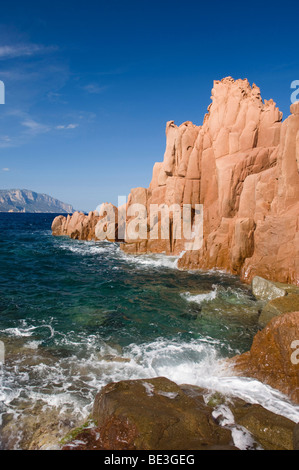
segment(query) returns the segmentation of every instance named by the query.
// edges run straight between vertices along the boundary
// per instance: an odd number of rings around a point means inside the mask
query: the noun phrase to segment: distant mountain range
[[[46,194],[41,194],[25,189],[13,189],[9,190],[0,190],[0,212],[17,212],[40,213],[73,213],[74,211],[72,205],[64,203]]]

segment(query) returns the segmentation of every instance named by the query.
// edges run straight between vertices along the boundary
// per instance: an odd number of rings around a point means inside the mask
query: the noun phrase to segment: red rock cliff
[[[212,92],[212,100],[202,126],[196,126],[188,121],[177,127],[173,121],[168,122],[166,128],[167,143],[163,163],[154,164],[152,181],[148,189],[139,188],[132,190],[127,204],[146,201],[147,206],[155,204],[202,204],[204,209],[203,244],[201,250],[189,250],[179,259],[179,267],[185,269],[202,269],[220,268],[239,275],[248,282],[256,275],[283,282],[299,284],[299,102],[291,106],[291,115],[282,123],[282,114],[272,100],[262,102],[259,88],[255,84],[251,87],[247,80],[235,80],[229,77],[215,82]],[[164,252],[177,254],[184,251],[184,240],[143,240],[124,244],[123,249],[128,252]]]
[[[256,275],[273,280],[299,285],[299,102],[291,106],[291,115],[283,122],[281,113],[272,100],[263,102],[257,85],[251,87],[247,80],[235,80],[228,77],[215,82],[212,91],[212,100],[202,126],[186,122],[177,127],[172,120],[166,125],[166,149],[163,162],[154,164],[152,180],[148,189],[136,188],[131,191],[126,209],[136,203],[144,205],[150,214],[149,207],[153,204],[179,205],[190,204],[194,210],[196,204],[203,204],[203,244],[201,249],[186,250],[185,239],[176,239],[171,223],[169,239],[152,239],[147,235],[154,227],[161,229],[161,216],[147,220],[147,233],[137,240],[127,237],[121,248],[129,253],[164,252],[171,254],[180,254],[179,267],[183,269],[204,269],[219,268],[241,276],[247,283]],[[90,239],[94,237],[94,215],[84,222],[84,217],[76,215],[76,220],[80,218],[80,231],[75,227],[72,221],[56,220],[53,224],[55,235],[74,233],[80,238]],[[85,238],[86,224],[91,227]],[[133,218],[127,214],[127,224]]]

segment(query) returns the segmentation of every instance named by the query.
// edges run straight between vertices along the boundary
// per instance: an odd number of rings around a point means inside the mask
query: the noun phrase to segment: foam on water
[[[217,297],[217,293],[218,289],[217,286],[213,286],[213,290],[207,293],[197,294],[191,294],[190,292],[184,293],[180,295],[187,300],[189,302],[194,302],[200,305],[203,302],[211,301]]]
[[[177,269],[177,265],[179,257],[177,256],[168,256],[164,254],[148,254],[128,255],[121,250],[118,243],[112,243],[105,241],[96,242],[92,241],[87,242],[85,241],[62,239],[57,242],[57,245],[61,250],[68,251],[75,254],[85,256],[94,256],[101,255],[115,259],[119,261],[123,261],[141,269],[149,267],[156,268],[162,268]]]
[[[219,354],[212,340],[196,341],[185,343],[161,338],[154,342],[141,344],[132,344],[125,348],[120,355],[118,350],[105,345],[98,351],[93,350],[89,356],[80,359],[75,355],[50,364],[42,362],[38,364],[28,366],[22,365],[22,361],[15,363],[11,371],[8,367],[4,376],[1,399],[8,406],[21,392],[25,381],[27,398],[34,401],[41,400],[50,406],[67,406],[72,408],[75,413],[87,416],[95,393],[103,386],[112,381],[117,381],[127,379],[140,379],[152,377],[164,376],[179,384],[193,384],[209,390],[215,390],[227,396],[236,396],[250,403],[257,403],[270,410],[297,422],[299,421],[299,407],[294,405],[281,393],[254,379],[233,376],[230,370]],[[49,387],[52,387],[54,394],[48,395]],[[14,374],[19,367],[19,375]],[[73,388],[76,383],[77,390]]]
[[[127,263],[134,264],[138,268],[146,269],[148,267],[156,268],[160,268],[177,269],[178,257],[176,256],[168,256],[164,254],[154,254],[132,255],[127,255],[120,250],[119,254],[120,258],[124,259]]]
[[[108,254],[112,252],[116,249],[116,244],[105,242],[106,241],[98,242],[90,241],[90,242],[74,240],[63,239],[59,239],[56,244],[60,250],[68,251],[75,254],[86,256],[91,256],[104,254]]]
[[[231,430],[233,442],[236,447],[241,450],[263,450],[257,443],[254,439],[250,432],[242,426],[236,424],[235,421],[234,416],[228,405],[221,404],[212,412],[212,415],[217,422],[222,426]]]
[[[230,370],[218,353],[217,346],[213,340],[185,342],[160,338],[150,343],[132,344],[121,351],[103,343],[101,348],[94,349],[96,338],[89,341],[89,354],[80,359],[75,355],[52,361],[42,357],[37,364],[27,364],[23,357],[11,365],[5,366],[1,385],[0,400],[2,404],[2,414],[14,415],[16,419],[22,419],[22,412],[19,408],[18,402],[26,403],[29,408],[36,403],[43,403],[43,409],[58,409],[60,416],[70,416],[79,422],[86,419],[92,410],[93,401],[96,393],[107,383],[123,380],[142,379],[163,376],[179,384],[193,384],[211,391],[217,391],[228,397],[238,397],[250,403],[256,403],[271,411],[286,417],[295,422],[299,422],[299,407],[291,403],[283,394],[256,380],[232,375]],[[227,426],[231,429],[235,445],[241,449],[256,448],[256,445],[247,431],[229,420],[229,410],[218,410],[217,417],[222,416],[222,425]],[[151,389],[145,384],[148,394],[152,393]]]
[[[41,329],[42,328],[48,330],[49,334],[49,338],[52,338],[54,335],[54,331],[53,327],[49,324],[42,324],[38,326],[28,326],[26,321],[22,319],[21,326],[19,327],[2,329],[1,328],[0,333],[5,333],[6,335],[18,337],[28,337],[32,336],[37,329]]]
[[[290,402],[286,396],[269,386],[254,379],[234,376],[231,370],[222,359],[214,345],[208,342],[179,343],[166,341],[161,339],[156,342],[139,346],[133,345],[128,351],[133,361],[142,365],[149,376],[164,376],[179,384],[190,384],[211,390],[217,391],[227,396],[234,396],[242,399],[250,403],[258,403],[268,410],[286,417],[295,422],[299,422],[299,407]]]

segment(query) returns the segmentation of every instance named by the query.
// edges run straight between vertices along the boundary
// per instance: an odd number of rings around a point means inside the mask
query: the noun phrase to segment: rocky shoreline
[[[62,420],[54,411],[46,413],[38,409],[28,417],[23,447],[32,450],[45,450],[49,449],[66,450],[288,450],[299,449],[299,425],[295,421],[274,413],[257,404],[250,403],[229,394],[224,395],[212,389],[204,389],[191,384],[179,385],[164,377],[150,379],[127,380],[109,384],[102,388],[95,398],[92,413],[87,421],[72,429],[72,420]],[[298,359],[293,365],[291,357],[294,352],[291,347],[293,340],[299,337],[299,311],[280,313],[273,317],[265,327],[259,331],[255,337],[250,351],[234,358],[223,360],[233,375],[254,378],[280,391],[294,403],[299,403]],[[261,278],[255,278],[252,283],[253,294],[264,303],[264,308],[275,299],[287,300],[288,295],[299,296],[298,290],[294,286],[273,283]],[[3,437],[8,439],[15,424],[12,422],[3,427]],[[38,424],[42,415],[43,425]]]
[[[93,411],[88,420],[80,423],[61,415],[58,410],[44,410],[37,405],[23,419],[21,448],[31,450],[240,450],[288,450],[299,449],[299,424],[292,420],[262,407],[227,393],[223,394],[217,391],[188,384],[179,385],[164,377],[136,380],[127,380],[108,384],[99,391],[94,400]],[[299,344],[296,350],[291,348],[293,341],[299,337],[299,310],[295,312],[279,313],[270,320],[264,328],[260,330],[254,338],[251,350],[239,356],[222,360],[233,376],[248,377],[254,378],[281,392],[295,404],[299,404]],[[261,278],[255,278],[252,283],[252,291],[265,307],[274,300],[287,301],[289,295],[296,296],[299,301],[298,289],[291,285],[273,283]],[[13,420],[2,423],[2,440],[7,448],[13,448],[15,444],[14,439],[18,439],[18,423]],[[296,360],[292,363],[292,354]]]
[[[241,449],[288,450],[299,449],[299,425],[260,406],[248,403],[235,397],[229,397],[191,385],[178,385],[165,378],[161,378],[119,382],[110,384],[100,391],[95,400],[92,420],[92,424],[88,423],[87,428],[76,430],[65,438],[61,449],[68,450],[235,450]],[[292,345],[299,337],[299,289],[291,285],[271,282],[256,276],[251,284],[254,295],[265,303],[261,316],[264,323],[264,311],[274,299],[280,299],[282,312],[276,311],[267,325],[255,337],[250,351],[226,361],[232,368],[233,373],[258,379],[287,395],[295,403],[299,403],[299,360],[292,364]],[[281,313],[289,307],[288,295],[294,296],[298,311]],[[297,347],[299,357],[299,343]]]
[[[125,252],[134,254],[161,253],[180,255],[178,267],[185,270],[208,269],[221,269],[238,276],[247,283],[252,282],[253,293],[261,302],[261,312],[258,322],[261,329],[255,337],[250,351],[227,361],[236,374],[255,378],[286,394],[294,403],[299,403],[299,372],[296,352],[299,346],[299,248],[299,101],[291,106],[291,115],[282,123],[282,115],[272,100],[263,102],[257,85],[250,86],[247,80],[237,80],[228,77],[213,83],[212,100],[202,126],[197,126],[188,121],[177,127],[172,120],[166,126],[166,149],[163,162],[155,164],[150,188],[136,188],[131,191],[126,206],[114,208],[115,220],[105,219],[106,214],[91,212],[88,216],[78,212],[66,218],[61,215],[53,221],[52,229],[53,235],[83,240],[97,240],[97,226],[104,223],[108,241],[121,241],[121,247]],[[235,445],[241,432],[250,442],[245,448],[280,449],[298,449],[298,428],[295,424],[256,405],[222,397],[216,406],[211,406],[207,397],[212,392],[187,385],[179,386],[164,378],[122,382],[107,385],[96,397],[93,415],[94,424],[79,432],[63,445],[62,449],[202,449],[241,448]],[[146,208],[153,204],[189,206],[195,211],[196,203],[204,206],[203,227],[203,243],[200,249],[185,249],[186,238],[176,240],[172,223],[169,239],[144,237],[136,240],[118,235],[131,220],[130,210],[136,203]],[[161,230],[162,219],[158,217],[153,221],[147,218],[147,235],[153,229]]]

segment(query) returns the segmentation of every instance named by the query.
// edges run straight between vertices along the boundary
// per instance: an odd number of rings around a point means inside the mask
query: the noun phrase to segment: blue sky
[[[209,103],[213,80],[225,77],[246,78],[260,86],[263,99],[273,98],[286,118],[289,114],[291,82],[299,79],[299,64],[298,5],[294,2],[204,2],[192,0],[185,2],[173,0],[125,1],[12,1],[0,4],[0,78],[6,86],[6,104],[0,106],[0,189],[24,188],[46,193],[71,204],[77,209],[88,211],[105,201],[117,202],[117,196],[128,194],[132,187],[149,185],[154,161],[162,161],[165,148],[165,123],[172,119],[178,124],[188,120],[200,125]]]

